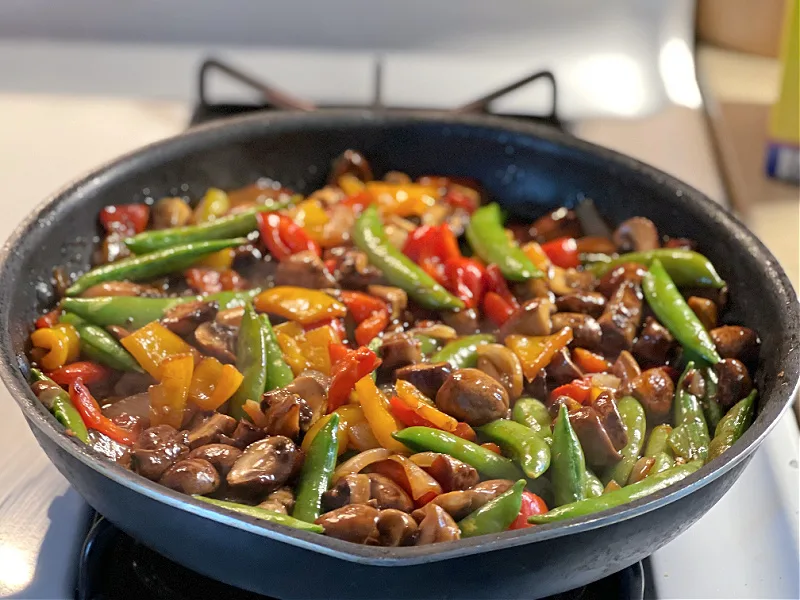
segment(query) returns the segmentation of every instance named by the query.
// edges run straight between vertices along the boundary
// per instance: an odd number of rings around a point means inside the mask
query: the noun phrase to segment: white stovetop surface
[[[661,598],[798,598],[798,429],[791,413],[786,414],[761,447],[745,473],[724,498],[699,523],[652,556],[657,592]],[[180,102],[77,96],[0,94],[0,183],[0,205],[5,216],[0,223],[0,239],[5,239],[16,225],[37,203],[85,170],[133,148],[181,131],[188,121],[189,107]],[[85,505],[38,447],[16,405],[4,389],[0,391],[0,597],[27,598],[72,597],[76,561],[86,517]],[[599,120],[581,122],[574,131],[578,136],[621,150],[680,177],[717,200],[723,201],[723,189],[717,173],[702,112],[672,105],[654,115],[629,121]]]

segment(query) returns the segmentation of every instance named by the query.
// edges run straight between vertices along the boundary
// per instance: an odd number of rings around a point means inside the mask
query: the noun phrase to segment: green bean
[[[229,414],[237,419],[248,418],[243,407],[247,400],[252,400],[260,403],[266,384],[268,358],[266,332],[263,322],[256,313],[252,305],[248,304],[245,309],[237,340],[237,351],[236,366],[243,376],[242,383],[229,401]]]
[[[749,395],[735,404],[720,421],[716,428],[714,437],[709,446],[708,457],[709,461],[720,455],[737,441],[750,425],[754,418],[757,390],[753,389]]]
[[[31,376],[35,395],[51,412],[58,421],[66,428],[67,432],[83,442],[88,444],[88,430],[83,420],[71,400],[67,392],[38,369],[32,367]]]
[[[302,521],[313,522],[319,517],[322,495],[327,490],[337,461],[338,443],[337,433],[340,419],[338,413],[332,413],[331,417],[315,436],[312,441],[307,452],[299,478],[296,500],[292,516]]]
[[[290,516],[263,508],[210,498],[197,495],[193,495],[192,497],[203,502],[227,509],[244,515],[301,530],[316,533],[324,533],[324,528],[319,525],[305,522]]]
[[[713,430],[724,416],[724,412],[716,399],[718,392],[718,378],[713,368],[705,368],[703,371],[705,386],[705,392],[701,402],[709,430]]]
[[[580,442],[571,425],[569,419],[567,407],[562,404],[559,409],[559,413],[554,425],[551,462],[551,478],[553,485],[556,506],[572,503],[584,499],[586,492],[586,471],[585,458]]]
[[[705,287],[722,288],[726,284],[717,273],[713,265],[705,256],[690,250],[671,248],[661,248],[642,252],[625,253],[613,260],[591,264],[587,268],[598,277],[602,277],[605,273],[622,264],[629,263],[638,263],[650,266],[654,260],[659,260],[677,286],[686,287]]]
[[[677,382],[673,409],[676,426],[669,438],[669,444],[675,454],[687,460],[697,459],[706,460],[710,438],[702,408],[698,399],[686,389],[686,379],[689,374],[699,375],[694,366],[694,362],[689,362],[686,368]]]
[[[118,370],[127,371],[133,371],[143,373],[144,371],[129,352],[110,334],[102,328],[92,324],[72,313],[65,312],[59,318],[60,322],[72,325],[77,331],[79,335],[81,352],[93,360]]]
[[[601,481],[594,473],[587,469],[586,471],[585,496],[587,498],[597,497],[603,494],[604,487]]]
[[[655,457],[660,453],[669,451],[668,440],[673,428],[668,424],[662,424],[653,428],[650,434],[645,448],[644,455],[650,457]]]
[[[284,361],[282,352],[270,322],[268,315],[262,314],[259,316],[265,336],[266,360],[266,370],[265,387],[264,391],[270,391],[287,386],[295,379],[292,371],[288,364]]]

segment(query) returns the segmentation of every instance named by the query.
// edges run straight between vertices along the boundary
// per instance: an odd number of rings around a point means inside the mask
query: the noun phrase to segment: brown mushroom
[[[655,249],[660,247],[660,241],[658,231],[656,227],[652,221],[644,217],[637,216],[629,219],[620,224],[613,234],[613,240],[620,252],[646,251]]]
[[[549,385],[557,387],[568,383],[576,379],[583,377],[584,373],[571,359],[569,352],[566,348],[562,348],[556,352],[552,359],[545,369]]]
[[[428,398],[434,398],[439,390],[452,373],[452,369],[449,363],[445,362],[437,363],[422,363],[400,368],[394,372],[396,379],[409,381],[413,385]]]
[[[241,322],[244,315],[245,310],[244,306],[240,306],[218,311],[215,320],[217,323],[228,328],[237,329],[241,326]]]
[[[225,444],[215,443],[210,443],[196,448],[188,453],[188,458],[194,459],[195,458],[202,459],[213,465],[217,470],[221,477],[225,477],[228,473],[237,459],[242,455],[242,451],[236,447]]]
[[[625,281],[629,281],[635,284],[641,284],[642,279],[647,272],[647,267],[638,263],[624,263],[608,271],[599,281],[596,290],[602,294],[605,298],[610,299],[616,292],[620,284]]]
[[[177,227],[187,225],[190,221],[193,215],[191,207],[181,198],[173,197],[165,197],[156,202],[153,207],[152,226],[153,229],[163,229]]]
[[[416,545],[423,545],[460,539],[460,530],[458,526],[451,516],[440,506],[431,502],[426,505],[420,510],[421,520],[419,520],[418,536],[416,541]]]
[[[146,297],[150,296],[155,297],[160,295],[159,290],[153,286],[126,281],[109,281],[92,286],[81,293],[81,297],[89,298],[94,297],[121,296],[142,296]]]
[[[609,356],[616,356],[623,350],[630,350],[642,318],[642,292],[638,284],[630,280],[625,280],[618,287],[616,291],[607,304],[604,312],[598,320],[602,332],[601,347],[602,352]]]
[[[391,312],[390,316],[392,320],[399,319],[408,306],[408,298],[407,294],[403,289],[396,287],[380,285],[369,285],[367,288],[367,293],[383,300],[388,304]]]
[[[256,441],[263,439],[266,435],[265,431],[246,420],[242,419],[237,424],[233,432],[229,435],[222,433],[219,434],[219,442],[235,446],[240,449],[244,449],[251,444]]]
[[[628,442],[628,437],[626,429],[614,399],[610,392],[602,392],[595,400],[592,405],[600,417],[601,422],[615,449],[620,450],[626,446]]]
[[[187,432],[187,442],[190,448],[195,448],[215,442],[219,440],[220,435],[230,436],[237,427],[237,421],[231,417],[220,413],[215,412],[195,425]]]
[[[290,384],[285,387],[286,390],[295,394],[304,400],[310,411],[310,418],[307,422],[301,423],[301,429],[306,428],[305,430],[312,425],[327,412],[327,390],[330,384],[330,378],[322,373],[314,370],[307,370],[298,375]]]
[[[727,410],[738,401],[748,395],[753,390],[753,383],[745,365],[739,360],[731,358],[725,358],[712,367],[718,379],[716,401],[723,409]]]
[[[427,469],[428,473],[439,483],[443,491],[447,492],[467,489],[475,485],[479,482],[479,476],[477,471],[474,467],[454,458],[447,454],[438,454]]]
[[[235,363],[236,359],[235,346],[238,331],[215,322],[206,322],[199,325],[194,332],[194,339],[197,346],[205,353],[213,356],[226,363]]]
[[[368,475],[361,473],[351,473],[337,480],[333,486],[322,495],[322,506],[327,511],[334,510],[350,504],[365,504],[370,500],[371,494],[371,481]]]
[[[342,287],[346,289],[362,290],[370,285],[379,284],[383,281],[382,272],[369,262],[367,255],[357,249],[346,247],[340,247],[331,249],[329,257],[335,261],[334,274]],[[350,216],[352,216],[352,210],[347,207],[342,206]]]
[[[382,358],[382,363],[380,367],[381,372],[391,374],[396,369],[422,362],[421,344],[419,340],[403,332],[398,332],[385,335],[382,343],[380,355]]]
[[[333,288],[338,288],[338,282],[317,254],[311,251],[303,251],[292,255],[279,263],[275,271],[274,282],[275,286],[288,285],[312,289]]]
[[[622,460],[622,455],[618,452],[603,425],[599,414],[593,406],[585,406],[574,412],[569,413],[570,422],[583,448],[586,460],[593,468],[602,468],[611,466]]]
[[[370,540],[378,539],[377,522],[380,514],[377,508],[364,504],[350,504],[323,514],[315,520],[316,524],[323,526],[325,535],[346,541],[361,544],[366,543]]]
[[[416,521],[407,513],[394,509],[385,509],[380,511],[376,526],[378,535],[374,541],[378,546],[391,547],[406,546],[413,545],[416,538],[418,527]]]
[[[168,425],[158,425],[142,431],[133,446],[132,454],[134,470],[150,480],[158,480],[169,467],[176,461],[179,456],[188,451],[187,439],[185,434]]]
[[[289,514],[293,509],[295,501],[295,497],[291,488],[287,487],[282,487],[269,494],[265,500],[261,502],[258,506],[262,508],[283,514]]]
[[[498,331],[497,339],[503,341],[508,335],[515,334],[534,336],[550,335],[552,327],[550,317],[552,305],[546,298],[534,298],[523,303],[509,318]]]
[[[364,182],[373,181],[373,176],[372,171],[366,158],[359,152],[355,150],[347,149],[333,161],[328,181],[330,185],[337,185],[338,180],[345,174],[349,174]]]
[[[220,476],[216,469],[209,461],[198,458],[189,458],[179,461],[168,468],[159,479],[159,483],[171,489],[190,495],[204,495],[209,494],[217,490],[220,484]]]
[[[605,307],[606,299],[601,293],[597,292],[576,291],[576,292],[561,296],[556,299],[556,307],[558,311],[569,313],[580,313],[587,314],[595,318],[601,315]]]
[[[370,473],[368,476],[370,483],[370,499],[375,500],[377,508],[382,509],[387,509],[391,508],[406,512],[413,510],[413,502],[407,493],[395,482],[382,474],[376,473]]]
[[[529,236],[539,242],[546,242],[561,237],[569,237],[576,238],[582,236],[582,231],[577,215],[574,210],[560,207],[536,219],[529,229]]]
[[[634,355],[640,364],[646,366],[657,366],[666,364],[673,351],[676,349],[676,343],[674,338],[670,332],[660,323],[655,318],[648,316],[645,321],[644,325],[632,349]]]
[[[126,468],[130,468],[132,460],[131,447],[122,444],[95,430],[89,428],[87,442],[87,446],[111,460]]]
[[[565,405],[567,407],[568,413],[573,413],[581,409],[583,405],[579,402],[571,397],[566,395],[558,395],[554,401],[547,400],[548,411],[552,419],[555,420],[559,413],[561,405]]]
[[[477,311],[473,308],[466,308],[455,312],[450,311],[442,313],[441,317],[445,324],[451,327],[460,335],[466,335],[473,334],[478,328],[480,321]]]
[[[268,493],[282,486],[296,470],[301,459],[301,453],[297,446],[289,438],[282,436],[271,436],[248,445],[242,455],[237,459],[226,478],[228,484],[232,487]]]
[[[612,366],[611,373],[619,378],[621,382],[620,389],[622,393],[628,393],[631,384],[641,373],[641,369],[636,360],[630,352],[624,350],[621,352]]]
[[[717,326],[718,320],[718,309],[716,304],[713,300],[696,296],[690,296],[687,300],[688,305],[699,319],[703,325],[707,330],[711,330]]]
[[[710,335],[716,346],[719,355],[723,358],[730,358],[739,360],[748,363],[753,361],[757,358],[760,341],[755,331],[749,328],[740,326],[721,326],[710,331]]]
[[[578,291],[589,292],[594,288],[595,280],[591,272],[587,271],[579,271],[573,268],[551,267],[551,273],[548,284],[551,291],[558,297],[572,294]]]
[[[515,400],[521,396],[523,388],[523,374],[521,364],[516,354],[506,347],[500,344],[485,344],[477,347],[477,363],[476,368],[499,382],[506,390],[511,401]]]
[[[653,368],[645,371],[630,383],[630,392],[644,407],[649,421],[655,423],[665,422],[669,417],[672,405],[674,393],[674,384],[666,371],[662,368]]]
[[[559,331],[565,327],[571,327],[573,334],[572,346],[593,350],[600,347],[602,338],[602,330],[597,320],[587,314],[563,312],[559,312],[552,315],[552,325],[551,334]]]
[[[261,407],[264,412],[264,417],[263,427],[267,434],[287,437],[294,440],[299,439],[301,431],[307,431],[312,418],[312,410],[301,397],[285,388],[280,388],[263,394]]]
[[[168,309],[165,313],[161,320],[161,324],[171,331],[181,336],[186,336],[190,334],[202,323],[213,320],[217,313],[219,306],[217,302],[213,301],[205,301],[199,300],[190,302],[178,304]]]
[[[469,368],[456,370],[450,376],[436,394],[435,402],[439,409],[459,420],[474,426],[479,426],[494,420],[507,417],[509,407],[509,398],[506,389],[491,377],[476,369]]]
[[[456,490],[438,495],[429,503],[441,506],[454,520],[459,521],[482,506],[508,490],[513,485],[513,481],[501,479],[483,481],[466,490]],[[424,507],[413,511],[412,516],[419,522],[425,517]]]

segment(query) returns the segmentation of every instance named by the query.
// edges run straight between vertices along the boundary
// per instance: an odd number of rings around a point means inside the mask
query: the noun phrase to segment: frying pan
[[[644,164],[547,127],[489,117],[420,112],[330,111],[309,113],[257,114],[206,125],[144,148],[96,170],[38,207],[14,233],[0,255],[0,373],[44,451],[88,503],[131,536],[183,565],[227,583],[278,597],[540,597],[580,586],[639,561],[692,525],[728,490],[790,402],[798,382],[800,322],[797,297],[775,258],[741,223],[698,191]],[[387,548],[361,546],[228,513],[157,485],[113,463],[68,436],[28,388],[25,350],[33,319],[55,301],[49,281],[55,264],[77,271],[87,269],[96,235],[96,216],[101,206],[173,195],[200,197],[207,187],[236,188],[266,175],[302,193],[323,185],[331,159],[349,147],[363,151],[378,174],[394,168],[415,176],[432,173],[474,177],[514,216],[530,220],[548,209],[588,195],[613,223],[640,214],[652,219],[662,233],[696,239],[729,284],[732,302],[723,320],[747,325],[758,332],[763,343],[755,380],[761,393],[756,422],[728,452],[678,484],[639,501],[606,512],[556,524],[421,547]]]

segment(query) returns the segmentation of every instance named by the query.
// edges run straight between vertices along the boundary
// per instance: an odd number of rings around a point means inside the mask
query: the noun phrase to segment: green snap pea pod
[[[674,465],[674,460],[670,452],[664,451],[663,452],[659,452],[653,456],[654,462],[649,472],[645,477],[646,478],[652,477],[670,468]]]
[[[724,415],[724,411],[716,400],[718,389],[718,377],[712,368],[707,368],[703,370],[703,376],[705,384],[705,392],[703,397],[701,403],[708,427],[709,431],[713,431]]]
[[[112,335],[102,328],[92,324],[72,313],[65,312],[59,317],[60,322],[72,325],[77,331],[79,335],[81,352],[93,360],[118,370],[127,371],[144,372],[140,366],[133,357]]]
[[[79,413],[72,403],[67,392],[38,369],[31,368],[31,378],[34,385],[34,391],[37,397],[51,412],[58,421],[73,435],[84,443],[88,443],[88,430]]]
[[[260,314],[259,316],[265,336],[267,361],[265,384],[264,391],[271,391],[288,385],[295,379],[292,371],[288,364],[284,361],[282,352],[270,322],[268,315],[264,314]]]
[[[188,296],[157,298],[126,296],[112,296],[88,298],[63,298],[59,306],[64,310],[75,314],[100,327],[115,325],[136,329],[161,318],[167,310],[179,304],[200,300],[217,301],[221,309],[238,307],[253,299],[262,290],[258,288],[244,291],[229,291],[201,296]]]
[[[544,403],[534,398],[523,397],[517,400],[512,410],[512,419],[517,422],[530,428],[548,442],[552,442],[551,423],[550,413]]]
[[[645,448],[644,455],[650,457],[655,457],[660,453],[665,452],[669,452],[669,447],[668,440],[673,428],[668,424],[662,424],[653,428],[648,438]]]
[[[447,454],[474,467],[484,477],[492,479],[508,479],[515,480],[520,479],[523,475],[522,471],[513,461],[479,445],[456,436],[448,432],[426,427],[414,426],[403,429],[392,434],[394,438],[416,451],[428,451]]]
[[[191,496],[198,500],[242,514],[255,518],[297,529],[317,533],[324,533],[324,528],[318,524],[309,523],[287,515],[255,506],[251,506],[227,501],[219,500],[197,495]]]
[[[588,498],[597,497],[603,494],[604,489],[604,485],[594,473],[587,469],[586,472],[585,497]]]
[[[248,399],[260,402],[266,384],[268,359],[266,330],[263,326],[263,322],[256,313],[252,305],[248,304],[245,309],[237,340],[237,349],[236,366],[243,376],[242,383],[229,401],[229,414],[237,419],[248,418],[242,407]]]
[[[686,287],[705,287],[722,288],[726,284],[716,271],[712,263],[703,255],[690,250],[671,248],[661,248],[647,251],[627,253],[607,262],[600,262],[589,265],[587,268],[599,277],[621,264],[634,262],[643,264],[649,267],[654,260],[659,260],[677,286]]]
[[[757,391],[753,390],[749,395],[735,404],[720,421],[716,428],[714,437],[709,445],[708,460],[715,458],[733,445],[749,427],[754,417]]]
[[[339,416],[336,412],[331,417],[325,425],[317,434],[312,441],[305,458],[298,483],[296,500],[292,516],[302,521],[313,522],[319,517],[322,495],[327,490],[337,461]]]
[[[511,420],[500,419],[476,428],[483,435],[500,446],[506,454],[510,455],[521,467],[526,476],[532,479],[536,479],[547,471],[550,464],[550,449],[546,442],[537,434],[527,427]]]
[[[200,224],[156,230],[145,231],[124,240],[128,248],[136,254],[143,254],[187,243],[223,239],[227,239],[247,236],[258,227],[256,213],[275,211],[286,207],[290,202],[282,201],[269,205],[259,206],[240,213],[230,215]]]
[[[427,356],[432,354],[436,352],[439,348],[439,344],[436,339],[426,335],[422,334],[415,334],[413,337],[417,339],[420,343],[420,350],[423,355]]]
[[[452,295],[398,249],[389,242],[387,237],[376,206],[372,205],[366,208],[356,221],[352,234],[355,245],[367,255],[371,263],[381,270],[390,284],[401,288],[420,305],[435,310],[454,310],[464,308],[464,302]]]
[[[497,533],[507,530],[519,514],[521,508],[522,496],[526,481],[521,478],[508,490],[470,514],[458,523],[461,533],[461,537],[465,538],[488,534]]]
[[[569,518],[583,516],[619,506],[637,500],[667,487],[679,481],[697,471],[703,465],[702,461],[692,461],[692,462],[672,467],[656,475],[644,479],[636,483],[614,491],[606,493],[599,497],[586,499],[557,507],[542,515],[534,515],[528,518],[529,523],[538,524],[546,524]]]
[[[217,240],[189,243],[164,249],[144,255],[131,257],[94,268],[77,279],[66,291],[66,295],[71,296],[77,295],[92,286],[107,281],[122,280],[139,281],[168,274],[185,269],[203,257],[223,249],[237,246],[247,243],[246,237],[233,239]]]
[[[579,440],[570,423],[566,406],[561,404],[557,420],[554,424],[551,463],[551,479],[554,490],[554,497],[556,505],[563,505],[585,499],[586,485],[585,479],[586,473],[585,457]]]
[[[708,363],[713,365],[720,361],[715,345],[702,323],[686,302],[659,260],[655,258],[651,263],[642,281],[642,289],[649,305],[660,321],[675,337],[685,349],[700,357]]]
[[[613,479],[622,487],[626,484],[642,450],[646,429],[646,418],[644,410],[640,403],[634,398],[630,396],[625,396],[616,404],[627,434],[628,443],[619,452],[623,456],[622,460],[612,467],[607,474],[606,481]]]
[[[478,334],[463,337],[448,343],[431,357],[431,362],[449,362],[455,369],[475,367],[477,363],[477,346],[494,342],[494,336],[489,334]]]
[[[670,435],[669,442],[672,449],[675,453],[687,460],[696,459],[706,459],[710,438],[702,407],[697,397],[686,389],[685,380],[688,375],[695,371],[694,363],[690,361],[678,381],[676,387],[674,403],[674,420],[676,427]]]
[[[466,237],[475,254],[488,263],[496,264],[505,278],[514,281],[523,281],[533,278],[543,277],[543,273],[526,255],[516,244],[509,239],[503,226],[499,204],[493,203],[477,209],[472,215],[466,231]]]

